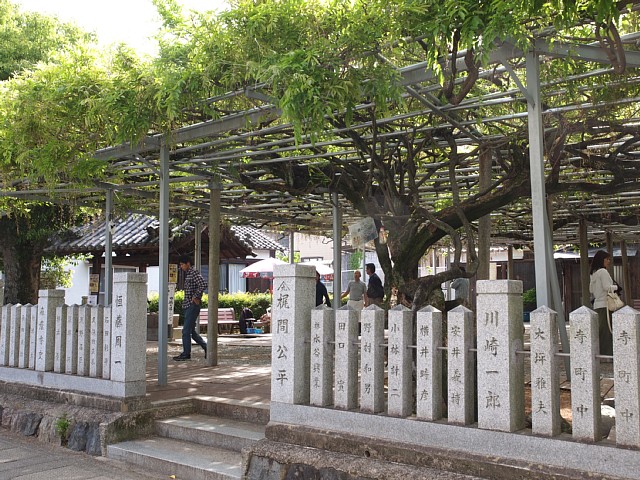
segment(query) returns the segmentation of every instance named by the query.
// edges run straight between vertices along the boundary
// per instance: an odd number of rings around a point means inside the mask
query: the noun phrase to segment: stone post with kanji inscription
[[[7,305],[3,305],[0,309],[0,366],[7,366],[9,362],[10,330],[11,324],[11,304]]]
[[[116,389],[118,396],[139,396],[146,391],[145,381],[146,369],[146,317],[147,273],[138,273],[126,272],[114,274],[113,291],[111,341],[111,380],[123,384],[120,388]]]
[[[442,346],[442,312],[435,307],[427,306],[417,312],[416,331],[417,346],[416,363],[417,375],[416,382],[417,396],[416,414],[417,418],[432,421],[442,419],[443,388],[442,383],[442,352],[438,348]]]
[[[404,417],[412,414],[413,397],[412,364],[412,352],[409,348],[411,343],[413,328],[413,312],[400,304],[388,311],[388,415]]]
[[[11,323],[9,331],[10,336],[9,343],[9,361],[8,365],[12,367],[17,367],[19,363],[19,355],[20,325],[23,307],[20,303],[12,307],[11,319]]]
[[[448,348],[447,352],[448,368],[448,421],[453,424],[466,425],[473,423],[474,419],[475,383],[474,356],[470,350],[474,345],[475,333],[473,327],[473,312],[464,306],[458,306],[448,312],[447,316],[448,332]]]
[[[103,379],[111,379],[111,332],[112,324],[111,307],[106,307],[103,312],[103,330],[102,347],[103,351],[102,356],[103,361],[102,376]]]
[[[36,363],[35,361],[36,357],[37,333],[37,325],[38,305],[31,305],[31,317],[29,339],[29,353],[28,368],[34,371]]]
[[[52,371],[54,366],[55,334],[55,327],[56,309],[64,304],[65,291],[61,290],[39,290],[37,322],[36,334],[35,371]]]
[[[580,441],[595,441],[600,440],[601,411],[600,402],[600,373],[599,360],[595,358],[599,351],[599,340],[598,317],[597,313],[587,307],[583,306],[570,313],[571,404],[572,408],[572,430],[573,438]]]
[[[370,305],[360,312],[361,318],[361,351],[360,356],[361,360],[360,401],[360,408],[362,412],[375,413],[382,412],[385,406],[384,383],[384,367],[385,353],[383,345],[384,339],[385,310],[375,305]]]
[[[90,352],[91,314],[91,305],[83,305],[79,307],[78,326],[77,332],[78,344],[77,374],[81,376],[88,376],[90,367]]]
[[[78,354],[78,322],[80,305],[75,305],[68,306],[66,320],[66,342],[65,353],[66,357],[65,366],[65,374],[77,374]]]
[[[524,357],[516,352],[523,350],[523,325],[522,282],[518,280],[483,280],[477,282],[477,375],[478,427],[485,429],[512,432],[524,428]]]
[[[35,315],[37,315],[37,306],[27,304],[22,310],[20,326],[19,355],[19,368],[29,368],[30,346],[31,325],[32,321],[35,322]],[[32,320],[32,313],[34,317]]]
[[[307,404],[310,398],[310,384],[311,312],[315,305],[315,267],[310,265],[295,264],[277,265],[274,270],[272,313],[271,327],[272,331],[272,356],[271,401],[292,404]]]
[[[613,343],[614,363],[616,426],[616,444],[622,446],[640,448],[640,312],[627,306],[613,313]]]
[[[91,306],[90,329],[90,357],[89,376],[95,378],[102,378],[103,360],[103,339],[104,317],[104,306],[101,305]]]
[[[66,353],[66,346],[67,340],[66,336],[67,314],[67,305],[61,305],[56,310],[55,341],[54,373],[65,373]]]
[[[530,321],[531,402],[532,410],[532,432],[539,435],[554,436],[560,434],[561,430],[559,372],[558,344],[557,313],[546,306],[543,306],[531,312]]]
[[[333,377],[334,355],[334,346],[332,341],[335,337],[335,330],[334,311],[323,304],[313,309],[311,313],[311,331],[310,404],[318,406],[327,406],[333,404]]]
[[[348,410],[356,407],[358,399],[358,348],[357,344],[359,312],[348,306],[344,306],[336,311],[335,344],[335,370],[334,407]]]

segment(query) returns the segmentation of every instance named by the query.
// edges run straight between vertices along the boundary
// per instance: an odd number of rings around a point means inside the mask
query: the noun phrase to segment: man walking
[[[193,268],[191,259],[187,256],[184,256],[179,259],[179,266],[185,275],[184,284],[184,299],[182,305],[184,318],[184,322],[182,334],[183,352],[179,355],[172,358],[177,361],[185,361],[191,359],[191,337],[195,340],[197,344],[203,348],[206,359],[207,351],[207,347],[206,343],[197,331],[199,324],[198,320],[202,301],[202,296],[207,286],[201,274]]]
[[[361,276],[361,272],[358,270],[354,270],[354,280],[349,282],[347,289],[340,297],[345,298],[348,294],[349,298],[347,305],[356,310],[362,310],[367,296],[366,293],[366,284],[360,280]]]
[[[375,272],[375,265],[372,263],[366,263],[366,272],[369,277],[368,287],[366,293],[367,301],[367,305],[376,305],[381,306],[384,298],[384,288],[381,280]]]

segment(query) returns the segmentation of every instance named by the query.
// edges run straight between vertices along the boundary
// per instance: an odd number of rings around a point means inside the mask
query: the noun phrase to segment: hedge
[[[243,307],[251,308],[255,318],[260,318],[271,304],[271,295],[268,293],[248,293],[241,292],[232,294],[219,294],[218,300],[220,308],[224,308],[233,307],[237,320]],[[184,296],[184,291],[177,291],[174,296],[174,314],[180,314],[182,320],[182,304]],[[148,306],[148,313],[154,313],[158,312],[159,298],[159,294],[155,293],[150,295],[147,300]],[[204,309],[208,307],[208,296],[206,293],[203,297],[202,308]]]

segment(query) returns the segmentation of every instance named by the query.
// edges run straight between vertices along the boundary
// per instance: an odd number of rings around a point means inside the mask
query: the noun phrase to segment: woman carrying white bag
[[[594,256],[591,263],[590,276],[590,293],[594,296],[593,308],[597,312],[599,321],[599,333],[600,355],[613,355],[613,339],[609,322],[610,315],[608,307],[608,293],[618,291],[618,286],[611,277],[607,269],[610,265],[612,261],[612,257],[605,251],[599,249]],[[617,309],[612,307],[612,311]]]

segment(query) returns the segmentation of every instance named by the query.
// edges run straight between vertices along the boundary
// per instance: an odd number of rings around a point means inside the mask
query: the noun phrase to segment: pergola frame
[[[332,229],[334,238],[342,238],[342,225],[353,223],[362,216],[337,193],[320,186],[304,196],[268,189],[269,183],[281,181],[265,169],[269,164],[322,165],[336,158],[364,165],[370,159],[344,132],[354,130],[370,145],[381,138],[369,136],[373,121],[357,121],[344,128],[330,128],[318,139],[296,138],[293,126],[280,118],[280,111],[263,91],[264,84],[205,100],[208,106],[234,98],[251,101],[254,107],[233,112],[222,117],[176,129],[168,135],[152,134],[137,144],[125,144],[97,151],[96,158],[108,161],[108,176],[89,189],[60,183],[54,190],[18,179],[0,192],[0,196],[50,201],[53,194],[58,200],[106,208],[107,220],[118,197],[145,198],[143,212],[160,216],[160,284],[168,284],[168,225],[171,214],[197,220],[209,216],[209,232],[217,231],[215,204],[219,200],[219,213],[232,221],[293,227],[313,233],[326,233]],[[619,148],[627,169],[636,173],[618,194],[567,194],[553,206],[553,216],[562,226],[551,231],[547,213],[544,155],[544,120],[562,113],[624,107],[637,102],[640,97],[620,99],[600,105],[588,103],[554,105],[553,98],[566,85],[589,78],[593,81],[592,91],[603,87],[613,69],[608,56],[598,45],[557,42],[542,37],[535,40],[529,53],[520,51],[511,42],[503,42],[488,54],[487,66],[477,76],[481,79],[507,73],[515,86],[490,93],[465,98],[459,105],[445,104],[436,96],[440,87],[436,74],[420,62],[397,69],[410,110],[374,121],[391,129],[382,135],[392,142],[407,134],[404,124],[431,114],[440,121],[419,127],[421,132],[436,133],[435,139],[446,147],[447,143],[436,134],[442,128],[454,132],[456,145],[470,149],[488,141],[496,145],[526,124],[529,134],[515,133],[529,143],[532,195],[530,209],[526,202],[508,205],[491,214],[501,220],[492,230],[494,240],[503,243],[533,242],[535,254],[536,284],[539,305],[560,306],[557,277],[553,273],[553,243],[579,243],[580,222],[591,225],[591,241],[603,241],[610,231],[621,239],[633,239],[640,233],[639,221],[634,212],[640,203],[639,141],[632,134],[608,139],[607,148]],[[539,63],[567,57],[594,65],[581,74],[540,84]],[[640,31],[621,37],[625,50],[627,73],[624,86],[640,86],[640,53],[636,49]],[[421,187],[421,199],[426,207],[434,206],[450,178],[433,163],[429,169],[430,180]],[[469,155],[455,180],[462,186],[477,183],[479,176],[479,157]],[[513,105],[514,113],[471,120],[460,115],[493,105]],[[159,328],[159,383],[166,384],[166,330]],[[580,157],[568,155],[562,160],[561,173],[577,183],[586,174],[571,166]],[[476,124],[507,125],[505,135],[484,136]],[[238,171],[260,183],[266,191],[260,192],[246,187],[238,181]],[[166,312],[168,295],[166,289],[160,289],[160,319]],[[467,69],[462,51],[454,61],[460,74]],[[640,131],[640,116],[627,119],[630,131]],[[372,105],[364,101],[355,111],[365,111]],[[581,150],[581,145],[566,145],[567,150]],[[596,151],[599,145],[588,145],[584,148]],[[210,275],[217,271],[217,265],[210,265]],[[210,285],[217,285],[215,278],[210,278]],[[214,319],[216,312],[210,311],[209,319]],[[518,107],[526,103],[528,112]],[[609,173],[589,171],[589,175]],[[215,328],[209,328],[210,335],[215,335]],[[217,356],[209,356],[210,365]]]

